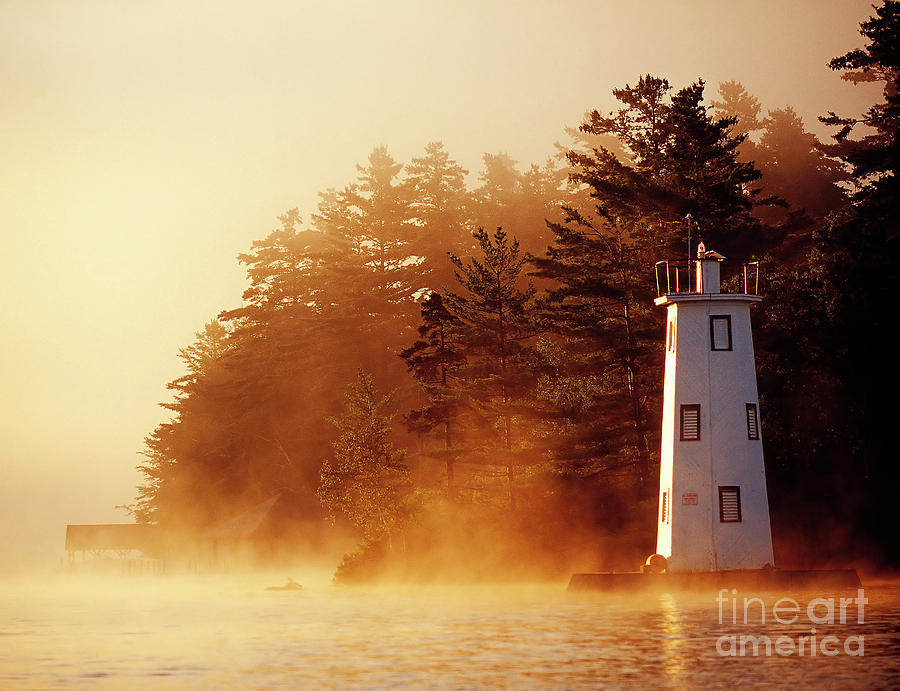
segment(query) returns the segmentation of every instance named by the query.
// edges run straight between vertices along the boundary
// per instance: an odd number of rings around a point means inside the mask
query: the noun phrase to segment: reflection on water
[[[683,679],[685,670],[685,647],[683,641],[685,635],[681,618],[681,611],[673,595],[665,593],[659,596],[660,627],[664,634],[661,644],[663,655],[663,669],[668,681],[674,683],[678,680]]]
[[[889,686],[898,684],[900,588],[868,588],[865,624],[819,626],[818,634],[865,635],[865,657],[771,656],[721,657],[715,645],[720,635],[746,633],[799,636],[808,631],[808,623],[743,627],[717,621],[716,594],[617,596],[567,596],[563,585],[524,587],[425,587],[341,588],[293,574],[306,587],[301,591],[264,591],[265,586],[283,582],[284,576],[93,579],[77,575],[39,582],[8,582],[0,595],[0,688],[93,687],[99,681],[111,688],[143,686],[194,687],[298,686],[335,687],[357,686],[583,688],[606,684],[669,686],[720,686],[726,683],[791,685],[824,682]]]

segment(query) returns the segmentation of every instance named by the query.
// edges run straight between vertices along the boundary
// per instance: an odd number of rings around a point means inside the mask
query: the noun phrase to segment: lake
[[[602,685],[637,686],[818,685],[891,687],[900,683],[900,587],[888,584],[865,587],[862,622],[856,603],[845,603],[845,623],[840,623],[840,597],[856,598],[857,593],[767,593],[749,605],[747,625],[743,621],[743,593],[715,593],[624,595],[569,595],[564,583],[535,585],[338,587],[330,584],[326,575],[293,573],[304,591],[264,591],[264,586],[283,584],[286,574],[220,576],[99,576],[64,574],[32,580],[6,579],[0,597],[0,689],[57,688],[385,688],[590,688]],[[773,606],[783,597],[792,597],[800,612],[796,621],[781,624],[773,618]],[[807,608],[816,595],[835,596],[833,610],[826,601],[814,603],[811,622]],[[782,622],[791,620],[792,605],[783,600],[778,611]]]

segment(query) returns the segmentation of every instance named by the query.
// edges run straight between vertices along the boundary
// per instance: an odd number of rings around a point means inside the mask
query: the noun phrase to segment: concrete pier
[[[661,574],[634,572],[610,573],[577,573],[571,577],[567,592],[625,591],[642,591],[671,592],[733,588],[758,591],[777,590],[785,591],[856,588],[862,585],[855,569],[805,570],[758,569],[754,570],[732,570],[705,572]]]

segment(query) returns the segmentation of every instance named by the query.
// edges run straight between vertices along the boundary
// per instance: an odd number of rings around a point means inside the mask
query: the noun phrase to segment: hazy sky
[[[544,160],[587,109],[613,107],[610,90],[650,73],[666,77],[678,88],[702,76],[712,96],[719,82],[737,79],[769,109],[793,105],[813,131],[823,134],[814,119],[829,109],[855,115],[876,98],[871,88],[849,86],[827,68],[827,60],[861,44],[857,24],[872,14],[871,0],[681,0],[490,1],[254,2],[0,0],[0,229],[4,262],[0,294],[0,571],[16,554],[51,561],[61,556],[65,523],[128,521],[113,505],[133,499],[142,438],[164,419],[165,383],[183,374],[177,353],[217,311],[239,305],[245,278],[234,257],[275,227],[278,214],[297,205],[307,220],[322,190],[347,184],[375,145],[384,144],[401,162],[420,154],[428,142],[441,139],[452,156],[477,175],[482,152],[506,151],[524,166]]]

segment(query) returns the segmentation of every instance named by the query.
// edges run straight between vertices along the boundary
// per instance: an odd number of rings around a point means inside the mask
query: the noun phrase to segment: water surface
[[[803,616],[794,624],[760,623],[753,609],[748,625],[733,621],[730,603],[724,603],[722,624],[715,593],[629,596],[568,596],[565,585],[343,588],[330,585],[324,577],[292,575],[306,586],[301,592],[264,591],[264,587],[282,582],[285,575],[113,577],[62,575],[51,579],[7,581],[0,596],[0,689],[39,688],[356,687],[477,688],[591,688],[600,685],[680,686],[777,685],[896,686],[900,681],[900,589],[893,586],[867,587],[864,623],[857,623],[855,606],[849,608],[847,624],[814,625]],[[720,655],[722,635],[788,636],[795,641],[805,637],[806,654],[774,654]],[[864,656],[849,656],[841,644],[852,636],[864,636]],[[817,594],[763,594],[769,610],[779,597],[793,595],[802,608]],[[823,655],[817,643],[830,634],[840,642],[826,647],[840,652],[832,657]],[[817,656],[809,655],[811,636],[816,635]]]

